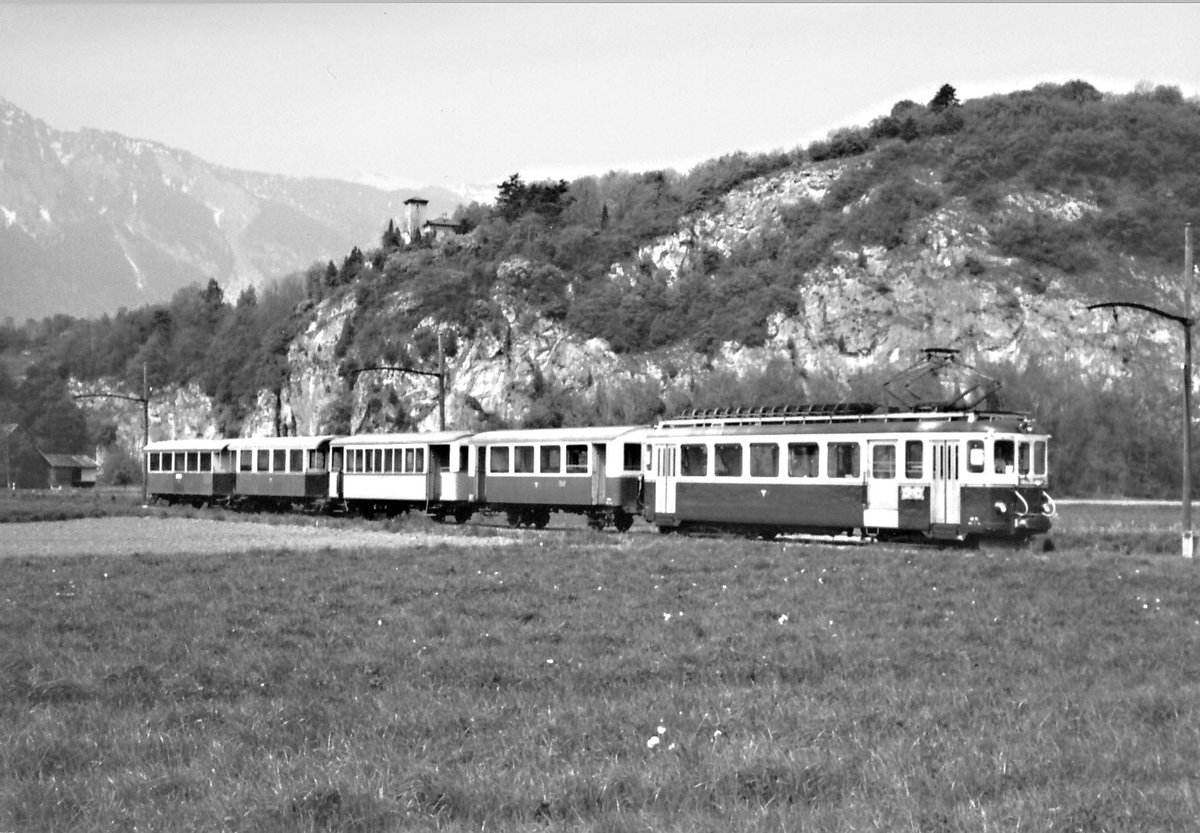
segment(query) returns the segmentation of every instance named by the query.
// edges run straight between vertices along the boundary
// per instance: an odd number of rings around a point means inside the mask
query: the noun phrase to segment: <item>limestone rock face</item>
[[[730,342],[706,357],[676,346],[641,355],[618,355],[601,339],[586,339],[541,316],[522,302],[521,287],[539,270],[555,267],[512,256],[498,267],[492,318],[469,339],[430,319],[420,326],[454,335],[456,347],[446,359],[446,426],[459,429],[517,423],[529,416],[539,387],[548,384],[579,401],[596,403],[615,387],[643,386],[668,404],[715,373],[746,375],[780,361],[807,374],[844,380],[862,371],[911,364],[927,346],[958,348],[967,363],[1005,362],[1020,370],[1030,363],[1071,368],[1103,385],[1127,377],[1126,365],[1135,354],[1152,357],[1135,365],[1164,367],[1164,377],[1178,365],[1182,341],[1168,323],[1148,317],[1135,328],[1114,326],[1111,316],[1086,310],[1086,302],[1051,271],[1003,256],[993,247],[989,231],[965,202],[952,199],[910,225],[909,238],[891,249],[834,244],[834,256],[809,274],[795,276],[796,313],[771,316],[766,342],[753,348]],[[344,380],[338,348],[357,306],[352,293],[323,301],[289,349],[290,381],[281,391],[262,391],[242,429],[243,436],[328,433],[337,413],[348,415],[350,431],[436,430],[439,425],[436,377],[376,370]],[[613,264],[608,274],[619,285],[653,280],[674,286],[682,270],[706,249],[723,254],[781,226],[788,206],[823,200],[844,169],[830,164],[787,171],[747,183],[728,194],[718,207],[684,218],[675,232],[642,248],[629,261]],[[154,397],[152,439],[215,435],[214,406],[198,389],[191,387]],[[1043,214],[1072,222],[1098,209],[1088,201],[1064,196],[1018,193],[1007,196],[999,210],[1021,216]],[[1127,265],[1137,280],[1169,293],[1170,278],[1139,274]],[[408,297],[386,295],[384,315],[405,310]],[[621,402],[608,402],[608,413],[623,414]],[[140,423],[131,443],[140,443]]]

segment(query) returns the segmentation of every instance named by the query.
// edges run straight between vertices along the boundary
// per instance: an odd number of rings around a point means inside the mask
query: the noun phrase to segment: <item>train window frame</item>
[[[882,442],[871,444],[871,478],[877,480],[897,480],[897,444],[893,442]]]
[[[1030,476],[1032,465],[1032,443],[1026,441],[1022,441],[1017,444],[1017,458],[1016,469],[1019,476],[1026,477]]]
[[[993,470],[995,474],[1004,475],[1012,475],[1016,473],[1016,442],[1011,438],[993,440]]]
[[[522,444],[513,446],[512,470],[515,474],[531,474],[535,473],[535,463],[536,459],[535,446]]]
[[[679,462],[678,469],[680,477],[706,477],[708,473],[708,445],[703,443],[681,443],[679,447]]]
[[[254,469],[254,454],[252,450],[248,449],[241,449],[238,453],[238,473],[253,473]]]
[[[627,442],[622,444],[622,471],[625,473],[637,473],[641,471],[643,458],[642,443],[638,442]]]
[[[1048,470],[1048,460],[1047,455],[1048,443],[1044,440],[1039,440],[1034,442],[1033,447],[1033,474],[1037,477],[1042,477],[1046,475]]]
[[[304,469],[304,454],[303,449],[290,449],[288,455],[288,471],[293,472],[302,472]]]
[[[212,471],[213,467],[213,454],[210,452],[201,452],[199,456],[199,472],[204,473],[208,473]]]
[[[185,454],[185,471],[194,473],[199,471],[199,452],[192,451]]]
[[[150,452],[148,456],[147,467],[148,471],[152,472],[156,472],[160,470],[160,452]]]
[[[780,452],[780,444],[773,442],[764,442],[756,443],[752,442],[749,446],[749,456],[750,460],[749,473],[750,477],[759,477],[774,478],[779,476]]]
[[[862,471],[862,463],[861,444],[856,441],[833,441],[828,444],[827,453],[827,474],[830,479],[860,479]]]
[[[788,457],[788,469],[787,474],[789,478],[811,479],[820,477],[821,447],[819,443],[813,442],[792,442],[787,445]]]
[[[967,472],[975,474],[983,473],[986,467],[985,442],[980,439],[972,439],[967,441]]]
[[[714,443],[713,450],[713,472],[715,477],[740,477],[742,473],[744,452],[741,443]]]
[[[925,463],[924,443],[920,440],[906,440],[904,446],[905,463],[904,470],[904,478],[910,480],[923,480]]]
[[[539,448],[538,471],[545,474],[561,474],[563,471],[563,459],[562,446],[555,444],[543,445]]]
[[[495,445],[488,447],[487,462],[487,470],[489,474],[507,474],[511,472],[510,450],[508,446],[502,445]]]
[[[272,471],[277,472],[282,472],[287,471],[287,453],[286,449],[274,449],[272,455]]]
[[[567,444],[564,451],[565,465],[565,471],[569,474],[587,474],[589,471],[589,460],[588,445],[584,444]]]

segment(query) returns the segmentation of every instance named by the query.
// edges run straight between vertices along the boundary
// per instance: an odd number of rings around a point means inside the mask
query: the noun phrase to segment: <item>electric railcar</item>
[[[854,531],[878,538],[924,538],[955,541],[989,538],[1023,540],[1048,530],[1056,508],[1049,494],[1048,437],[1024,414],[967,411],[881,412],[873,406],[840,406],[736,411],[706,411],[663,422],[647,433],[648,452],[645,476],[644,517],[663,531],[701,527],[737,529],[769,537],[786,532],[838,533]]]

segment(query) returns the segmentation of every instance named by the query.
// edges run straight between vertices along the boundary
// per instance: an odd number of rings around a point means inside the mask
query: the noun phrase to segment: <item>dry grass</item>
[[[557,531],[502,548],[405,547],[402,532],[391,552],[264,552],[230,555],[0,560],[0,830],[676,830],[1099,831],[1190,830],[1200,811],[1193,779],[1200,766],[1200,607],[1193,565],[1172,557],[1093,548],[1001,553],[826,546]]]

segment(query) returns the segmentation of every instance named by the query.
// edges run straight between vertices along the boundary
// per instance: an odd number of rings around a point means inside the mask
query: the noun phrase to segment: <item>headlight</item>
[[[994,508],[998,514],[1002,515],[1007,513],[1008,507],[1004,501],[996,501],[994,504]]]

